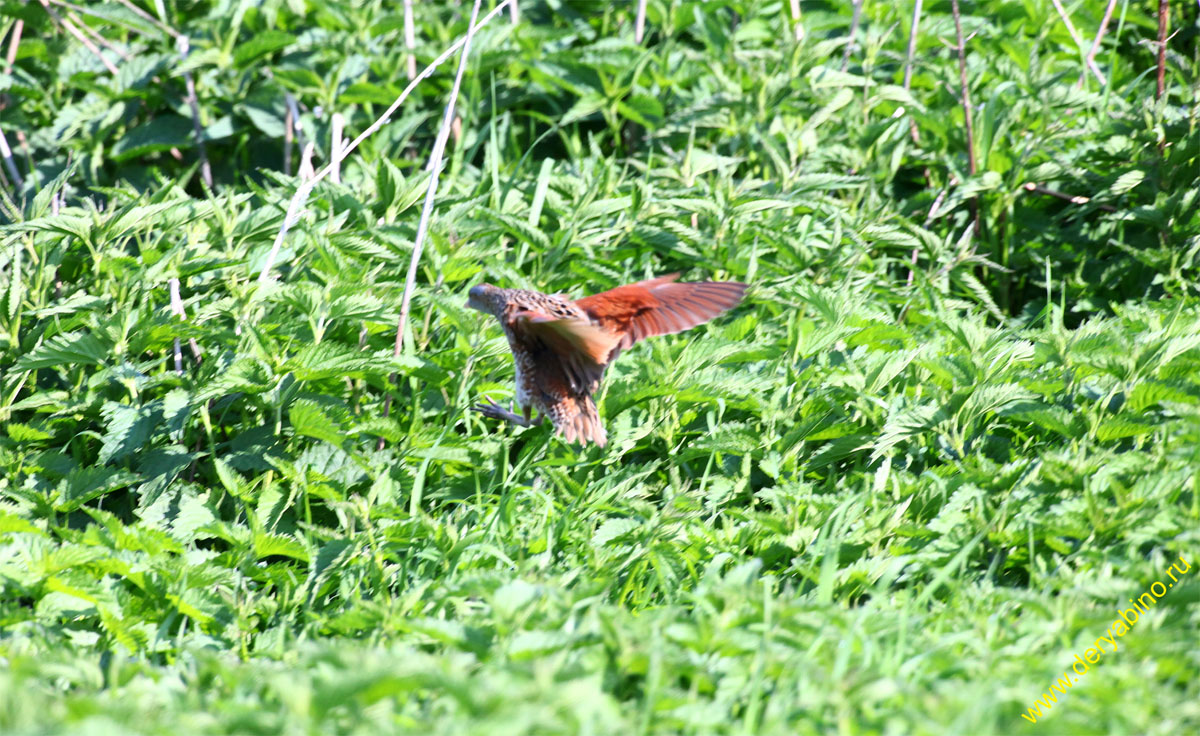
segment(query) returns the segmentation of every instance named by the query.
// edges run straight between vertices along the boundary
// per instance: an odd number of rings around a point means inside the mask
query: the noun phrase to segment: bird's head
[[[472,287],[468,293],[467,307],[471,308],[484,313],[499,317],[504,305],[504,290],[489,284],[484,283]]]

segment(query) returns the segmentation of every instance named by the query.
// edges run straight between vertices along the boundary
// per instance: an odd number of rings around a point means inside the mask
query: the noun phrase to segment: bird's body
[[[516,378],[516,399],[524,416],[519,416],[490,402],[477,408],[487,416],[529,425],[533,408],[550,419],[556,431],[567,440],[604,445],[607,439],[592,397],[599,387],[605,369],[623,350],[646,337],[683,331],[712,319],[739,303],[747,286],[736,282],[674,283],[678,273],[620,287],[574,301],[563,295],[548,295],[529,290],[503,289],[483,283],[471,289],[468,306],[496,317],[506,333],[514,358]]]

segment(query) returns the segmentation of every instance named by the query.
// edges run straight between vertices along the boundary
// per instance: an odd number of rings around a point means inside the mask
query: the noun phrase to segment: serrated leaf
[[[113,160],[119,162],[151,153],[165,151],[175,148],[188,148],[192,146],[192,123],[187,119],[173,115],[163,115],[152,120],[125,133],[110,150]]]
[[[311,560],[308,551],[304,544],[289,535],[259,532],[254,535],[253,547],[255,555],[260,558],[272,556],[285,556],[307,563]]]
[[[144,447],[161,419],[161,403],[156,402],[136,407],[109,401],[101,407],[101,415],[106,419],[105,432],[98,458],[100,463],[105,463],[122,458]]]
[[[93,365],[104,364],[111,354],[111,346],[103,342],[92,334],[84,334],[72,332],[54,336],[18,360],[17,365],[18,370],[30,370],[55,366],[76,364]]]
[[[234,49],[233,60],[235,68],[242,69],[257,59],[283,49],[295,42],[297,38],[291,34],[277,30],[267,30],[256,33],[247,41],[240,44]]]
[[[346,437],[341,428],[324,410],[319,403],[309,400],[301,399],[292,403],[289,409],[289,417],[293,430],[298,434],[325,441],[339,446],[345,441]]]
[[[73,511],[89,501],[110,492],[127,487],[141,479],[137,474],[121,469],[93,466],[72,470],[60,484],[61,492],[54,508],[61,512]]]
[[[604,521],[595,531],[592,538],[592,545],[599,547],[606,546],[615,541],[619,541],[641,526],[637,520],[622,518],[615,518]]]

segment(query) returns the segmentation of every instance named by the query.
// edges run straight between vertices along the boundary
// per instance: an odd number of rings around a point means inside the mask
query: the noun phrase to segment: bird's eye
[[[483,297],[484,293],[484,285],[480,284],[473,287],[469,290],[469,297],[474,299],[478,299]]]

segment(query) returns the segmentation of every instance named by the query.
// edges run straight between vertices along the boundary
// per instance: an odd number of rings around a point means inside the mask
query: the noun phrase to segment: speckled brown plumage
[[[486,416],[529,426],[534,408],[550,420],[558,433],[571,442],[606,444],[606,435],[592,398],[608,365],[624,350],[646,337],[679,332],[706,322],[740,303],[747,285],[736,282],[707,282],[675,283],[678,273],[619,287],[574,301],[562,295],[549,295],[527,290],[503,289],[487,284],[476,285],[469,292],[468,306],[496,317],[505,331],[513,354],[516,373],[516,399],[523,412],[520,416],[489,401],[475,408]]]

